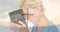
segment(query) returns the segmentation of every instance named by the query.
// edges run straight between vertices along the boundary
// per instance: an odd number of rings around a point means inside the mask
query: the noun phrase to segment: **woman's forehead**
[[[24,2],[24,4],[35,4],[43,2],[40,0],[22,0],[24,1],[21,0],[20,2]]]
[[[23,6],[23,7],[27,6],[25,7],[33,7],[42,5],[42,2],[39,0],[26,0]]]
[[[40,0],[26,0],[27,3],[40,3],[42,1]]]

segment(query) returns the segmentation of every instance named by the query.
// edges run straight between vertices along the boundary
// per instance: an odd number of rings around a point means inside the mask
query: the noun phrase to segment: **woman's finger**
[[[26,25],[21,21],[18,22],[23,26],[26,27]]]

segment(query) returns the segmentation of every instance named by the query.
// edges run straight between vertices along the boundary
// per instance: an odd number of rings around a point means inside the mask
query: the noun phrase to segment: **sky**
[[[10,22],[9,17],[8,13],[15,10],[19,8],[19,6],[18,8],[19,0],[0,0],[0,32],[12,32],[10,28],[9,27],[9,20]]]
[[[8,13],[11,11],[13,11],[19,8],[18,6],[19,2],[19,0],[0,0],[0,21],[1,21],[0,24],[0,25],[4,23],[1,23],[1,22],[10,21],[8,20],[9,16]]]
[[[60,1],[58,0],[42,0],[43,2],[44,7],[45,9],[45,13],[46,17],[56,25],[60,24]]]

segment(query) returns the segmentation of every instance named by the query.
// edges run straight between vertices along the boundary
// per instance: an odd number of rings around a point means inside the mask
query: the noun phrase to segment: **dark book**
[[[10,18],[11,22],[16,23],[14,24],[19,24],[19,25],[21,24],[17,21],[21,21],[25,24],[26,24],[25,19],[23,12],[23,10],[22,9],[18,9],[18,10],[13,11],[9,13]]]

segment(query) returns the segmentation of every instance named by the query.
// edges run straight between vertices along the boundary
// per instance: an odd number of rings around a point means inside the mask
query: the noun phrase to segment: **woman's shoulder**
[[[53,25],[54,26],[49,26],[41,27],[40,32],[58,32],[58,31],[57,27]]]
[[[41,27],[40,32],[58,32],[58,28],[55,26],[57,25],[55,25],[51,22],[50,22],[46,25],[48,26]]]

